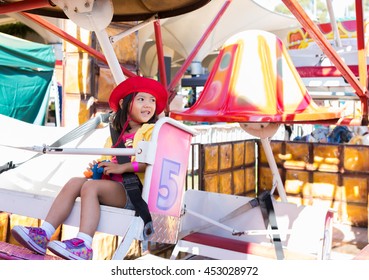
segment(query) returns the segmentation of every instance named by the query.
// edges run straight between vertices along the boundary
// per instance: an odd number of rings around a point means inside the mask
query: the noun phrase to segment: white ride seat
[[[196,133],[192,129],[168,117],[163,117],[157,122],[153,131],[151,142],[142,142],[136,155],[137,160],[148,164],[146,171],[142,196],[148,204],[153,221],[155,233],[150,237],[150,241],[175,244],[177,240],[181,208],[187,171],[189,153],[192,137]],[[74,176],[81,176],[88,163],[97,156],[75,155],[65,155],[46,154],[34,158],[15,168],[2,173],[0,177],[0,211],[7,212],[44,220],[54,199],[67,179]],[[97,231],[123,237],[122,241],[112,259],[123,259],[134,239],[142,240],[143,220],[135,215],[135,211],[101,205],[101,216]],[[72,142],[78,147],[95,147],[100,139],[106,139],[110,132],[106,129],[97,129],[90,135]],[[78,198],[71,213],[64,224],[78,227],[80,216],[80,201]]]
[[[184,208],[184,214],[181,221],[181,228],[179,234],[179,239],[172,253],[171,259],[176,259],[181,251],[193,255],[199,255],[215,259],[276,259],[278,255],[271,239],[272,234],[279,234],[283,251],[284,259],[329,259],[332,239],[332,224],[333,212],[329,209],[313,206],[301,206],[291,203],[272,200],[278,228],[278,232],[266,227],[260,206],[253,207],[227,220],[222,218],[251,201],[254,198],[190,190],[185,193]]]

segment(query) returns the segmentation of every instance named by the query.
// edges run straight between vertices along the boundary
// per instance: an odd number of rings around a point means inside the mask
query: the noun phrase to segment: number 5
[[[175,203],[177,198],[178,192],[178,183],[176,179],[178,177],[180,169],[180,163],[165,159],[163,159],[161,171],[160,181],[157,202],[157,207],[162,210],[167,210],[171,208]]]

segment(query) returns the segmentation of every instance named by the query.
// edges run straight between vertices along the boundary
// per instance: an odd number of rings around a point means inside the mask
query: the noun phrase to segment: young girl
[[[91,260],[93,255],[91,247],[93,238],[100,219],[100,204],[121,208],[134,209],[121,180],[125,172],[144,172],[146,165],[135,161],[133,156],[131,160],[122,160],[126,163],[119,164],[124,156],[113,157],[110,162],[100,162],[98,166],[104,168],[104,175],[111,178],[104,180],[89,180],[83,177],[71,178],[65,185],[55,199],[41,228],[17,226],[13,226],[12,233],[17,241],[24,246],[40,254],[45,254],[47,249],[65,259]],[[153,127],[158,115],[165,109],[168,99],[167,90],[158,82],[151,79],[140,77],[127,78],[112,91],[109,101],[109,105],[114,112],[110,124],[114,135],[118,136],[113,147],[135,147],[138,141],[149,140]],[[81,197],[81,209],[79,233],[76,238],[63,241],[49,241],[54,232],[56,228],[64,222],[70,213],[77,197]],[[95,162],[93,162],[88,169],[92,167]]]

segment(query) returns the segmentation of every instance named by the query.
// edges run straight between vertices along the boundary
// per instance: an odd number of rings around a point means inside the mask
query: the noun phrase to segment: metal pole
[[[25,17],[35,22],[51,32],[56,35],[60,37],[70,43],[84,50],[92,56],[98,59],[108,65],[109,65],[107,60],[105,56],[99,52],[87,45],[78,40],[56,26],[45,20],[39,16],[23,12],[19,13]],[[121,66],[120,67],[125,75],[129,77],[136,76],[135,74]]]
[[[367,88],[367,66],[366,57],[364,28],[363,24],[364,20],[363,15],[363,7],[362,0],[355,0],[356,19],[357,35],[358,60],[359,72],[359,78],[360,82],[363,87]],[[361,102],[362,118],[362,125],[368,125],[369,122],[368,117],[369,114],[368,109],[368,97],[366,96],[360,98]]]
[[[111,44],[107,33],[105,29],[99,30],[96,28],[94,31],[98,39],[100,45],[107,59],[108,64],[115,81],[117,85],[126,79],[121,68],[118,60],[115,54],[112,44]]]
[[[10,3],[1,3],[0,6],[0,14],[4,14],[18,12],[35,9],[47,7],[51,6],[49,0],[34,0],[30,1],[21,1]]]
[[[216,16],[202,36],[192,52],[191,53],[187,58],[184,63],[178,71],[175,76],[172,80],[168,87],[168,90],[171,91],[174,89],[187,69],[197,53],[215,27],[226,10],[231,3],[232,2],[231,0],[227,0],[223,5],[221,9]],[[169,102],[171,101],[172,97],[171,95],[169,98]]]
[[[152,17],[129,29],[116,35],[110,36],[110,40],[113,45],[121,39],[141,29],[155,20],[155,16]]]
[[[287,202],[287,198],[285,190],[278,169],[272,150],[270,145],[269,138],[260,138],[262,145],[268,161],[268,163],[272,172],[273,180],[273,187],[271,191],[271,194],[273,194],[275,190],[276,187],[278,191],[278,194],[283,202]]]
[[[154,22],[154,27],[156,43],[157,55],[158,62],[159,68],[159,72],[160,80],[164,87],[168,86],[167,85],[167,80],[165,68],[164,56],[162,40],[160,23],[159,19]]]
[[[337,47],[342,47],[342,44],[340,36],[338,29],[336,20],[332,3],[332,0],[326,0],[328,10],[331,24],[332,25],[332,29],[333,31],[336,44]]]
[[[330,44],[316,25],[308,16],[301,6],[297,1],[289,0],[282,0],[282,1],[292,13],[310,35],[312,38],[323,51],[332,62],[342,74],[345,79],[349,82],[359,97],[369,96],[367,89],[361,85],[359,81],[348,67]]]

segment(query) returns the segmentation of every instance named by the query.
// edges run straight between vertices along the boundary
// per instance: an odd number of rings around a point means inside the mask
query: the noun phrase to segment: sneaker
[[[85,245],[83,240],[78,238],[73,238],[73,239],[62,241],[51,241],[48,245],[48,249],[56,255],[68,260],[92,260],[93,252],[93,250]]]
[[[13,236],[20,244],[29,249],[39,254],[44,255],[45,255],[47,246],[49,240],[46,235],[45,231],[41,228],[36,227],[32,227],[14,226],[11,231]]]

